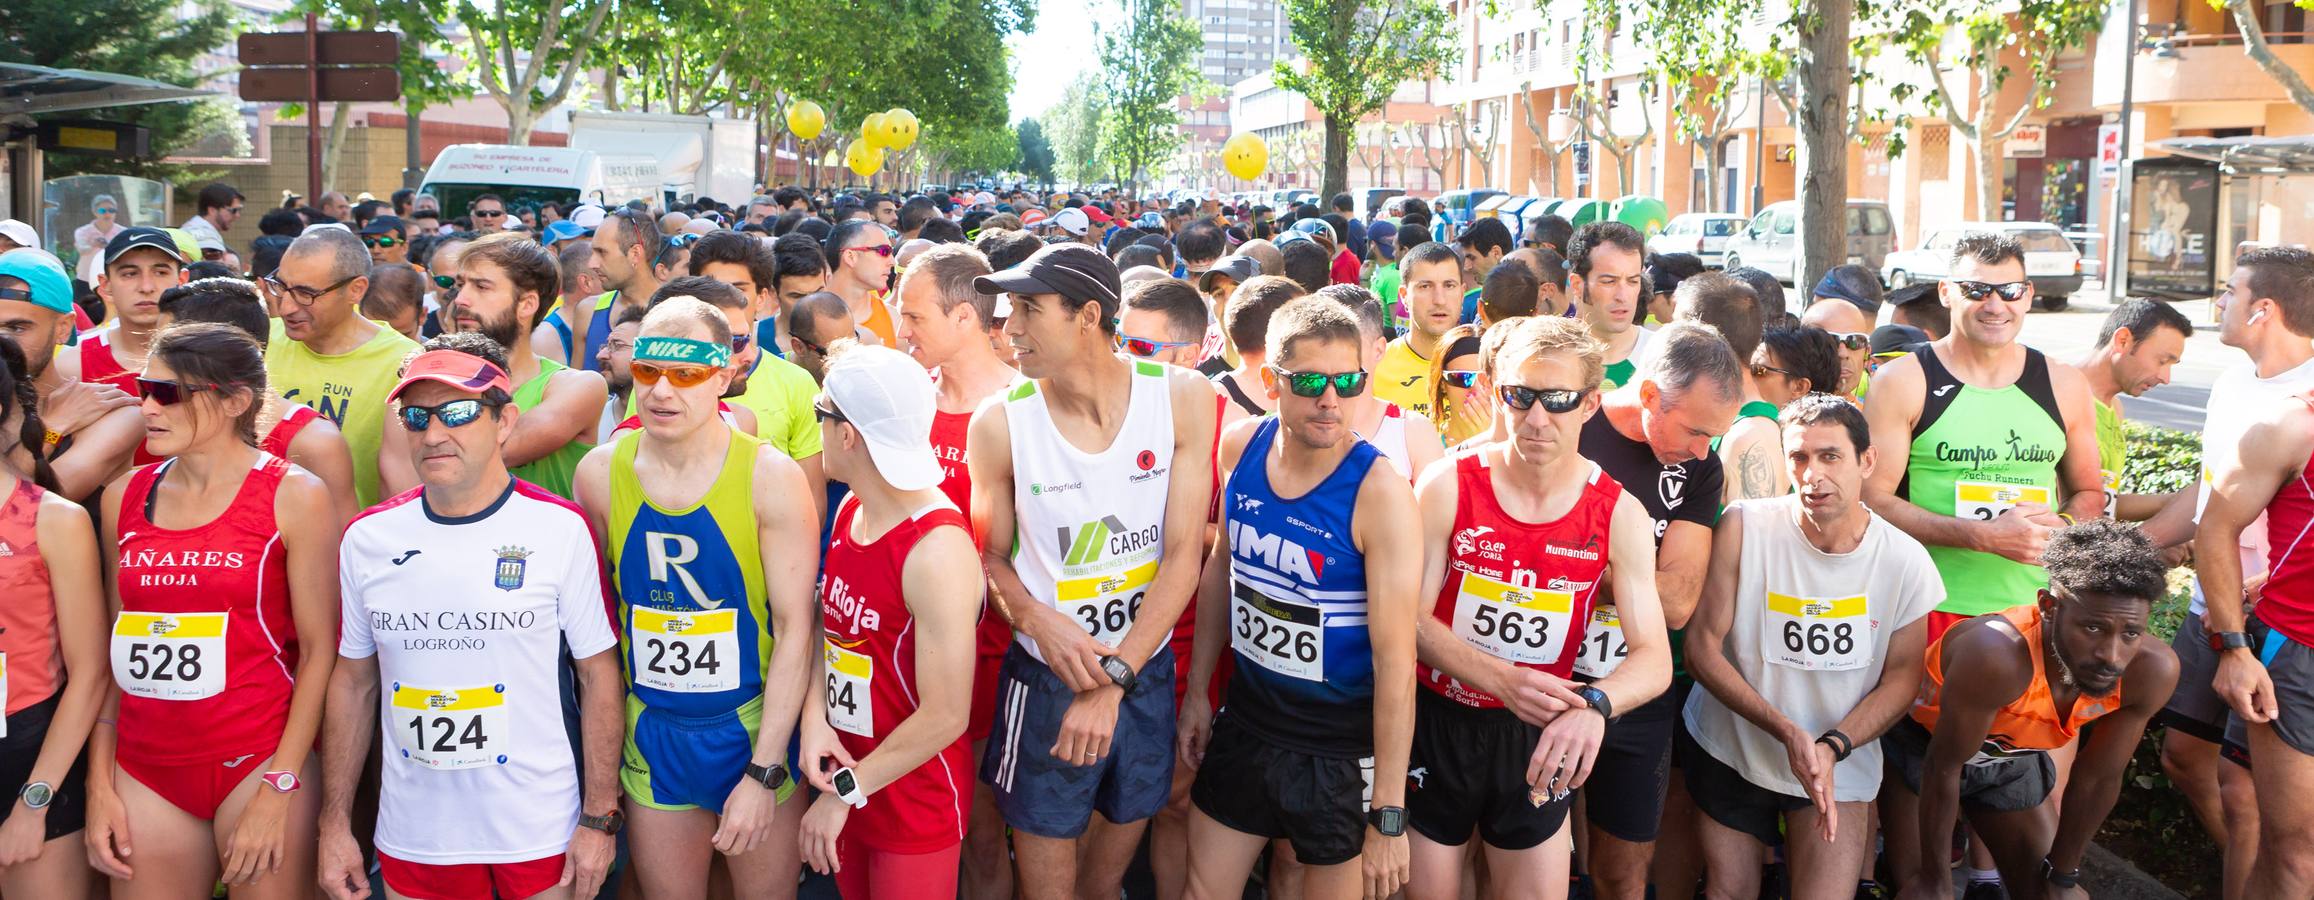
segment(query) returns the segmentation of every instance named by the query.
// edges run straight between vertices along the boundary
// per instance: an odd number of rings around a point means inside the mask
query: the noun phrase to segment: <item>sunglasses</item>
[[[1835,339],[1839,346],[1847,350],[1853,351],[1868,349],[1870,342],[1870,337],[1868,333],[1848,332],[1829,332]]]
[[[96,215],[112,215],[117,213],[117,209],[105,208],[99,208],[94,211]]]
[[[704,235],[688,232],[669,237],[653,263],[664,262],[670,253],[686,248],[697,242]]]
[[[504,218],[507,214],[504,210],[490,210],[490,211],[477,210],[470,213],[473,218]]]
[[[730,344],[734,357],[746,353],[752,344],[752,335],[743,332],[733,334]]]
[[[390,248],[405,243],[401,240],[390,236],[381,236],[379,237],[371,237],[363,239],[364,244],[369,247]]]
[[[1514,410],[1525,411],[1540,403],[1547,413],[1562,414],[1573,411],[1579,407],[1590,391],[1570,389],[1537,389],[1519,385],[1503,385],[1497,391],[1503,402]]]
[[[459,428],[471,423],[482,415],[483,403],[478,399],[461,399],[451,401],[432,407],[405,405],[401,407],[399,414],[402,425],[408,432],[421,433],[428,429],[432,421],[438,420],[447,428]]]
[[[1369,373],[1362,371],[1338,373],[1294,372],[1271,366],[1271,370],[1293,395],[1305,398],[1321,398],[1330,384],[1340,398],[1351,398],[1361,396],[1365,391],[1368,383]]]
[[[1201,342],[1187,341],[1167,341],[1135,337],[1120,333],[1117,338],[1118,346],[1134,357],[1150,358],[1175,348],[1194,345]]]
[[[825,346],[800,336],[791,334],[791,339],[817,356],[826,357],[829,351]]]
[[[214,385],[192,385],[172,380],[151,379],[138,377],[136,381],[139,391],[144,398],[150,399],[163,406],[173,406],[188,400],[193,394],[216,390]]]
[[[1467,390],[1474,387],[1478,378],[1481,373],[1475,370],[1444,370],[1441,375],[1441,379],[1444,384],[1454,388]]]
[[[830,409],[814,404],[813,409],[815,420],[821,423],[825,423],[831,421],[844,424],[850,424],[849,419],[838,411]]]
[[[1973,281],[1955,281],[1951,283],[1971,301],[1983,300],[1988,294],[1998,294],[2003,300],[2012,301],[2022,300],[2031,285],[2029,281],[2010,282],[1997,284]]]
[[[1802,377],[1795,373],[1786,369],[1761,364],[1753,364],[1750,369],[1753,378],[1758,379],[1764,378],[1770,373],[1778,374],[1793,378]]]
[[[457,280],[454,276],[438,274],[431,276],[432,281],[439,287],[443,289],[455,289],[457,286]]]
[[[889,258],[894,254],[894,248],[889,245],[877,245],[873,246],[846,248],[843,252],[847,253],[856,252],[872,252],[879,256]]]
[[[656,384],[663,378],[678,388],[689,388],[704,383],[716,373],[716,368],[693,365],[663,365],[638,361],[631,364],[630,368],[632,376],[636,383],[644,385]]]
[[[327,287],[318,289],[302,286],[292,286],[281,280],[275,275],[268,275],[258,280],[272,294],[287,296],[300,305],[305,306],[312,306],[321,298],[344,287],[357,278],[365,277],[366,273],[349,276]]]

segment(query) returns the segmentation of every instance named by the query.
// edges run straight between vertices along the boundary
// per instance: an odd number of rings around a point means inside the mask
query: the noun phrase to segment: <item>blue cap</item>
[[[24,282],[30,289],[30,297],[0,295],[0,300],[14,300],[26,302],[61,313],[71,313],[73,306],[73,290],[69,279],[63,270],[52,265],[39,254],[19,249],[0,256],[0,278],[13,278]]]
[[[545,228],[546,243],[550,245],[563,241],[591,236],[590,231],[567,219],[562,219],[549,224]]]

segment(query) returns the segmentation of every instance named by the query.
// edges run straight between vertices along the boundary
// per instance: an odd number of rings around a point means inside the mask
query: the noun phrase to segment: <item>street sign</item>
[[[2046,135],[2044,126],[2035,124],[2018,124],[2005,141],[2005,156],[2012,158],[2042,158],[2046,151]]]
[[[2123,155],[2121,124],[2117,122],[2100,124],[2098,135],[2097,171],[2101,179],[2110,180],[2118,176]]]
[[[316,35],[321,65],[392,65],[398,61],[400,53],[400,34],[393,32],[321,32]],[[307,34],[303,32],[278,33],[248,33],[238,37],[238,59],[245,66],[306,66]]]
[[[357,68],[322,68],[314,71],[319,77],[320,98],[324,101],[394,101],[400,99],[401,87],[398,70],[384,67],[361,67]],[[309,89],[308,72],[304,67],[290,68],[254,68],[245,70],[239,77],[239,94],[241,99],[254,102],[307,102]]]

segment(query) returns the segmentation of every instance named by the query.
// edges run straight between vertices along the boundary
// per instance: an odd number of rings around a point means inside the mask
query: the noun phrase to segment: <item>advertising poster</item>
[[[2215,295],[2215,232],[2220,180],[2217,163],[2179,158],[2129,160],[2125,177],[2130,179],[2131,199],[2126,289],[2129,295],[2180,301],[2205,299]]]

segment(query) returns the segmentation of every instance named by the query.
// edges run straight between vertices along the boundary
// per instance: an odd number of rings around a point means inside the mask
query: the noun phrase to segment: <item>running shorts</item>
[[[1089,766],[1054,759],[1050,749],[1057,743],[1065,713],[1076,695],[1049,668],[1016,644],[1008,651],[1000,678],[997,717],[980,769],[980,779],[992,787],[995,806],[1009,826],[1037,836],[1066,839],[1080,836],[1096,810],[1111,822],[1124,823],[1149,818],[1164,808],[1169,798],[1175,754],[1174,665],[1170,650],[1161,651],[1141,668],[1140,677],[1120,702],[1109,754]]]
[[[726,798],[744,776],[760,731],[762,697],[753,698],[732,712],[706,717],[684,717],[653,710],[632,695],[627,696],[627,736],[622,751],[621,784],[625,796],[646,807],[668,810],[701,808],[720,814]],[[796,789],[792,779],[776,791],[776,802],[785,802]]]
[[[1321,757],[1268,744],[1242,725],[1242,717],[1226,710],[1215,720],[1212,737],[1191,789],[1191,799],[1198,809],[1221,825],[1241,833],[1289,841],[1300,863],[1313,866],[1331,866],[1356,860],[1362,851],[1372,793],[1373,758],[1351,759]]]
[[[1535,848],[1561,830],[1571,805],[1571,793],[1536,806],[1531,800],[1526,772],[1542,732],[1505,709],[1475,709],[1424,690],[1417,692],[1417,711],[1409,764],[1407,792],[1408,826],[1429,840],[1447,846],[1462,846],[1475,832],[1487,846],[1514,851]]]
[[[1607,727],[1594,768],[1580,792],[1585,798],[1588,824],[1628,843],[1652,843],[1657,837],[1664,808],[1670,768],[1673,723],[1681,716],[1682,692],[1675,688],[1621,715]],[[1588,803],[1591,797],[1601,798],[1601,803]]]
[[[495,897],[511,900],[530,897],[555,887],[560,881],[565,864],[565,854],[517,863],[433,865],[400,860],[379,851],[378,860],[383,879],[390,892],[415,900],[467,900]]]
[[[2156,723],[2206,742],[2219,743],[2224,740],[2229,708],[2212,687],[2219,657],[2208,645],[2206,630],[2199,616],[2189,614],[2182,621],[2170,645],[2180,664],[2176,688],[2166,705],[2155,718]]]
[[[28,782],[61,696],[61,692],[6,717],[6,736],[0,739],[0,786],[16,797]],[[64,778],[53,786],[53,797],[46,812],[44,840],[51,840],[81,831],[85,821],[85,753],[76,757]],[[0,822],[4,822],[17,804],[9,803],[6,809],[0,809]]]
[[[2278,714],[2269,725],[2285,744],[2302,754],[2314,755],[2314,649],[2270,628],[2253,613],[2248,624],[2251,641],[2272,682]],[[2225,733],[2226,755],[2246,765],[2249,725],[2229,711]],[[2186,676],[2181,672],[2181,684]]]
[[[1697,808],[1720,825],[1746,834],[1766,845],[1774,846],[1782,843],[1784,819],[1788,813],[1811,807],[1813,803],[1806,797],[1795,797],[1752,784],[1735,770],[1713,756],[1692,737],[1682,720],[1676,724],[1674,755],[1689,794]]]
[[[2055,785],[2055,767],[2046,752],[2028,751],[1996,759],[1971,762],[1962,766],[1959,797],[1963,810],[2004,812],[2030,809],[2042,804]],[[1917,796],[1931,738],[1931,732],[1907,716],[1900,718],[1881,739],[1886,778],[1893,778]]]

